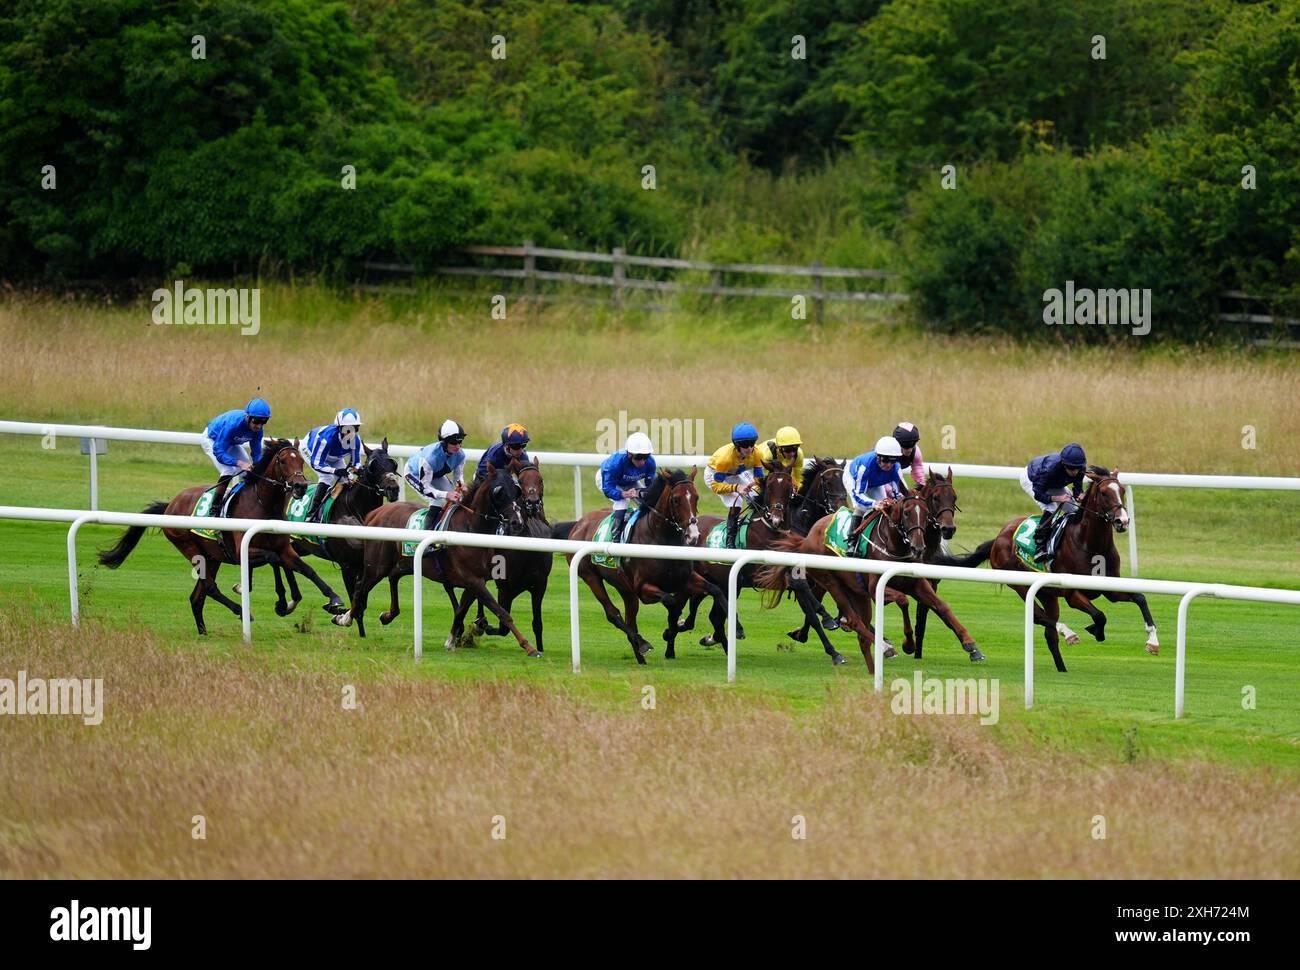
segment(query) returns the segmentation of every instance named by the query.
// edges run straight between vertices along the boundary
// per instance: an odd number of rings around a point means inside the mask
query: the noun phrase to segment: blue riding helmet
[[[732,442],[738,446],[751,446],[755,445],[759,436],[756,428],[750,422],[740,422],[732,430],[731,434]]]
[[[248,402],[245,411],[247,417],[254,418],[269,419],[271,416],[271,411],[268,403],[263,398],[254,398]]]
[[[526,427],[518,423],[511,423],[502,430],[501,440],[503,444],[525,446],[529,443],[529,436]]]
[[[1062,463],[1070,467],[1086,467],[1086,458],[1084,450],[1082,446],[1076,443],[1069,443],[1060,451]]]

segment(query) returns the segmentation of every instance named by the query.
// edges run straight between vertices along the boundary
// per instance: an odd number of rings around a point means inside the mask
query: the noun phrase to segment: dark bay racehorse
[[[1090,466],[1086,474],[1089,482],[1077,518],[1065,527],[1058,550],[1051,564],[1051,572],[1096,576],[1100,565],[1105,576],[1121,576],[1120,558],[1114,542],[1114,532],[1127,532],[1129,519],[1124,500],[1125,487],[1118,479],[1118,469],[1111,471],[1099,466]],[[1088,614],[1092,621],[1085,629],[1100,642],[1105,640],[1106,617],[1091,601],[1102,595],[1112,602],[1134,602],[1140,610],[1148,635],[1145,650],[1155,656],[1159,651],[1157,630],[1144,595],[1137,593],[1106,591],[1067,590],[1045,587],[1037,592],[1033,623],[1044,627],[1045,639],[1058,671],[1065,672],[1066,667],[1060,654],[1058,628],[1060,613],[1059,600],[1063,597],[1068,605]],[[1014,533],[1027,516],[1018,516],[1006,524],[995,539],[982,544],[969,556],[945,559],[945,565],[974,566],[988,559],[992,568],[1032,572],[1022,565],[1014,549]],[[1027,585],[1012,587],[1023,600],[1029,591]]]
[[[273,439],[263,442],[262,456],[245,475],[252,485],[246,484],[231,501],[228,518],[284,520],[288,492],[300,498],[308,486],[297,441]],[[191,565],[197,581],[189,599],[199,634],[207,634],[203,615],[205,600],[210,596],[237,616],[242,614],[240,604],[229,599],[217,586],[216,576],[221,563],[240,564],[242,533],[222,532],[219,540],[205,539],[186,529],[163,528],[163,533]],[[250,542],[250,567],[268,562],[307,576],[330,601],[323,607],[331,613],[344,607],[341,599],[294,549],[289,535],[257,533]],[[201,485],[185,489],[169,502],[153,502],[143,510],[147,514],[192,515],[199,498],[211,485]],[[117,569],[135,548],[146,529],[142,526],[130,526],[113,547],[98,554],[100,564]],[[280,596],[275,608],[278,615],[287,615],[292,609],[284,601],[282,588],[277,587]]]
[[[586,582],[603,607],[608,621],[627,636],[639,664],[646,664],[645,655],[653,647],[638,631],[636,618],[640,603],[662,603],[669,612],[668,626],[663,635],[666,645],[665,659],[675,659],[676,622],[691,595],[713,595],[713,623],[718,626],[717,612],[725,609],[725,592],[695,570],[693,562],[686,560],[659,560],[623,557],[615,568],[595,564],[588,556],[578,566],[578,575]],[[660,470],[648,490],[628,541],[662,545],[688,545],[698,540],[698,494],[694,484],[697,468],[688,472]],[[553,537],[589,542],[610,511],[598,508],[575,522],[559,522],[552,530]],[[624,603],[624,614],[618,612],[605,589],[606,582],[620,592]]]
[[[463,636],[465,614],[477,596],[507,627],[530,657],[539,653],[522,635],[508,612],[496,600],[485,585],[492,569],[492,548],[451,545],[426,550],[426,574],[442,583],[456,610],[446,646],[450,651]],[[439,523],[447,532],[468,532],[489,535],[498,533],[498,528],[517,535],[523,528],[519,486],[506,468],[497,469],[489,462],[485,479],[461,502],[448,504]],[[398,582],[401,577],[413,574],[413,557],[403,555],[400,543],[365,539],[363,546],[363,570],[352,599],[351,608],[332,622],[347,626],[356,617],[361,633],[369,592],[382,579],[389,578],[391,608],[380,616],[381,623],[388,624],[400,613]],[[412,513],[425,507],[415,502],[395,502],[378,507],[365,521],[368,526],[404,528]],[[457,603],[453,590],[458,588],[467,590]]]
[[[385,501],[394,502],[398,497],[400,484],[396,461],[389,455],[387,436],[375,450],[363,445],[366,457],[358,478],[342,481],[338,496],[329,509],[328,524],[362,525],[370,513]],[[319,556],[339,563],[347,593],[351,596],[362,567],[362,540],[330,537],[321,543],[305,538],[294,537],[293,548],[302,556]],[[290,572],[287,576],[291,597],[289,612],[294,610],[301,598],[294,575]],[[277,592],[282,590],[281,569],[273,565]],[[304,524],[304,531],[309,533],[309,525]]]
[[[878,523],[868,542],[868,558],[899,562],[918,562],[924,553],[924,535],[928,509],[924,497],[912,493],[888,503],[884,511],[875,512]],[[877,577],[836,571],[809,569],[806,573],[833,596],[847,625],[856,633],[869,671],[874,673],[873,645],[874,631],[869,622]],[[940,614],[959,637],[968,653],[977,648],[968,633],[925,580],[910,580],[912,595]],[[834,517],[828,516],[817,523],[806,537],[780,540],[773,547],[781,551],[826,555],[825,535]],[[765,598],[765,606],[774,606],[791,582],[791,566],[766,566],[758,572],[757,583],[770,591]],[[891,589],[901,578],[895,577],[889,581]]]
[[[498,600],[508,612],[517,596],[526,591],[531,595],[532,625],[537,652],[543,652],[542,606],[554,560],[552,553],[497,550],[500,561],[493,559]],[[523,514],[523,537],[550,538],[552,528],[545,516],[543,483],[539,461],[534,458],[530,463],[524,464],[515,459],[506,469],[515,475],[520,489]],[[477,617],[473,629],[474,633],[502,636],[509,632],[504,622],[490,629],[485,620],[483,603],[479,600]]]

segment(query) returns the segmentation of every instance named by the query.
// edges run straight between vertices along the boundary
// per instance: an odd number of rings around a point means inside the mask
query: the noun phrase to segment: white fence
[[[569,575],[572,670],[577,674],[581,668],[578,564],[591,553],[639,558],[729,562],[727,680],[734,683],[737,665],[736,606],[739,571],[747,564],[758,563],[838,571],[879,574],[874,609],[874,687],[883,692],[885,592],[891,577],[916,577],[1031,586],[1024,607],[1025,632],[1024,689],[1026,709],[1033,707],[1034,594],[1043,586],[1093,590],[1179,595],[1175,682],[1175,718],[1183,717],[1188,606],[1197,596],[1300,605],[1300,591],[1228,585],[1056,574],[1043,575],[1003,570],[950,567],[915,563],[896,563],[804,554],[560,540],[323,524],[312,526],[312,533],[332,537],[397,541],[420,539],[414,560],[414,657],[422,657],[422,556],[430,544],[573,554]],[[79,625],[76,537],[81,526],[90,523],[102,525],[215,529],[242,532],[240,571],[241,607],[244,640],[251,641],[249,548],[251,540],[258,533],[292,534],[303,526],[278,520],[231,519],[0,506],[0,519],[70,522],[67,540],[70,608],[73,626]]]
[[[1126,485],[1127,506],[1130,519],[1129,538],[1129,568],[1131,577],[1139,576],[1134,493],[1136,485],[1193,488],[1300,491],[1300,478],[1277,477],[1144,473],[1123,471],[1121,477]],[[201,433],[50,423],[0,421],[0,433],[46,436],[51,435],[106,440],[115,440],[199,446],[203,437]],[[582,468],[598,467],[606,455],[576,452],[529,451],[544,464],[573,467],[575,514],[582,515]],[[950,467],[955,474],[970,478],[1018,481],[1022,467],[954,463],[935,461],[926,466],[944,470]],[[708,455],[658,455],[657,462],[666,467],[696,465],[702,467],[708,462]],[[93,445],[89,448],[90,474],[90,509],[98,509],[98,461]],[[421,446],[390,444],[390,454],[405,459],[420,450]],[[468,460],[478,461],[483,449],[464,449]]]

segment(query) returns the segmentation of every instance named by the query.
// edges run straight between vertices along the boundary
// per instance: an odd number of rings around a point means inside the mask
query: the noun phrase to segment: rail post
[[[579,519],[583,516],[582,507],[582,470],[583,466],[575,465],[573,470],[574,472],[574,498],[575,518]]]
[[[67,539],[69,586],[71,623],[74,628],[79,628],[79,595],[77,577],[76,548],[76,535],[82,524],[99,519],[97,513],[92,512],[83,514],[74,519],[70,526]]]
[[[250,543],[252,538],[264,528],[260,525],[253,525],[244,533],[240,546],[241,555],[240,562],[240,578],[241,614],[243,637],[244,642],[251,643],[251,584]]]
[[[1126,485],[1126,502],[1129,519],[1129,538],[1130,576],[1135,578],[1139,576],[1137,539],[1136,534],[1136,522],[1134,512],[1134,489],[1132,485]]]
[[[601,543],[587,542],[574,553],[569,565],[569,581],[572,673],[580,673],[581,661],[579,607],[578,584],[578,568],[583,558],[602,547]]]
[[[757,553],[739,556],[731,566],[728,576],[727,637],[727,683],[734,683],[736,678],[737,634],[738,619],[737,614],[738,582],[740,570],[747,564],[762,557]]]
[[[1025,633],[1024,683],[1025,709],[1031,709],[1033,705],[1034,681],[1033,655],[1034,647],[1034,626],[1033,619],[1035,598],[1040,589],[1049,582],[1051,576],[1042,576],[1032,582],[1025,597],[1024,629]]]
[[[1211,587],[1200,587],[1188,591],[1180,599],[1178,610],[1176,647],[1175,719],[1179,719],[1183,716],[1184,708],[1185,675],[1186,636],[1188,609],[1192,600],[1203,594],[1212,593]]]
[[[884,661],[883,632],[885,605],[885,595],[888,582],[896,575],[906,571],[906,566],[896,565],[887,569],[878,576],[876,590],[874,624],[874,688],[877,693],[882,692],[884,683],[883,672]]]
[[[426,549],[437,537],[433,535],[429,535],[420,540],[415,551],[413,563],[413,577],[414,581],[413,602],[414,617],[413,628],[414,643],[413,648],[414,658],[419,661],[422,657],[422,609],[423,605],[422,566],[423,557]]]

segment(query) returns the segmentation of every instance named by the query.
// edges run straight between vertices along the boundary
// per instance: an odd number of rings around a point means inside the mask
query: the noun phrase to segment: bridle
[[[287,492],[301,485],[305,488],[309,483],[301,470],[293,474],[302,480],[298,482],[291,481],[292,476],[286,474],[283,478],[279,479],[256,473],[250,468],[244,472],[245,476],[263,482],[269,483],[278,490]],[[279,466],[283,472],[283,464],[290,451],[297,453],[296,449],[289,445],[284,445],[276,453],[269,463],[269,465]]]
[[[687,536],[689,528],[697,525],[697,515],[692,512],[684,528],[677,520],[676,515],[679,496],[677,490],[684,486],[691,486],[689,479],[671,485],[667,485],[670,514],[661,513],[655,506],[646,505],[642,508],[650,514],[663,519],[677,531],[677,537],[683,539]]]
[[[843,475],[843,468],[838,465],[832,465],[815,475],[800,503],[799,514],[803,514],[811,520],[810,524],[825,516],[833,513],[842,502],[837,503],[833,507],[828,496],[830,488],[827,482],[830,475]],[[812,516],[806,509],[816,509],[819,514]]]
[[[788,531],[790,526],[787,520],[787,515],[790,508],[790,500],[780,503],[767,504],[755,496],[748,499],[751,506],[758,510],[763,518],[767,520],[769,526],[777,531]],[[793,477],[786,472],[782,471],[789,481],[793,484]],[[764,495],[768,485],[764,484]],[[774,520],[777,525],[772,525]],[[776,473],[767,477],[773,477]]]
[[[908,527],[895,523],[891,514],[885,513],[880,517],[900,535],[905,548],[910,549],[910,537],[913,533],[920,532],[924,543],[924,533],[927,526],[927,520],[923,518],[922,524]],[[928,510],[928,502],[923,496],[913,493],[906,496],[901,500],[899,516],[900,520],[906,513],[909,503],[923,503]],[[873,538],[869,537],[868,541],[872,548],[876,549],[883,557],[895,560],[910,560],[914,558],[914,554],[910,551],[901,556],[890,553],[884,548],[876,544]]]

